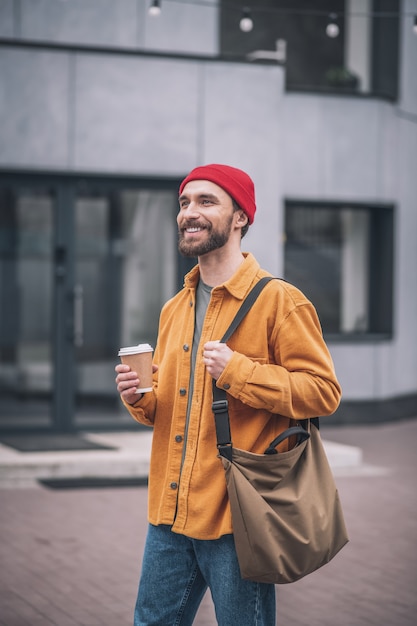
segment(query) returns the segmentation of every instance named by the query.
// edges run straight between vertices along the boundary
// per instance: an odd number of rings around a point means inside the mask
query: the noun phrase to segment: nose
[[[197,212],[198,203],[192,200],[190,200],[190,201],[186,207],[185,209],[187,214],[193,214]]]
[[[187,204],[187,205],[181,207],[178,214],[179,219],[183,218],[190,219],[197,219],[199,216],[198,209],[198,205],[197,203],[190,200]]]

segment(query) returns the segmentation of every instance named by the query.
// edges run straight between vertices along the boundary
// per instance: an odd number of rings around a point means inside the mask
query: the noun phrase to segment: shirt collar
[[[240,300],[244,299],[255,280],[259,272],[260,268],[259,264],[255,258],[251,253],[243,253],[244,260],[232,277],[224,283],[214,289],[220,288],[225,289],[233,296]],[[185,277],[184,285],[187,288],[195,289],[199,280],[199,268],[197,264]]]

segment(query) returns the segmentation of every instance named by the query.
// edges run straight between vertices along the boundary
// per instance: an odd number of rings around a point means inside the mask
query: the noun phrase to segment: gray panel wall
[[[14,21],[14,0],[3,0],[0,4],[0,37],[10,38],[15,35]]]
[[[370,99],[348,99],[343,97],[287,94],[285,98],[285,152],[288,157],[284,164],[285,196],[309,198],[319,196],[360,201],[387,198],[392,199],[395,180],[392,170],[385,167],[386,161],[391,162],[392,150],[390,138],[395,127],[394,107],[386,103]]]
[[[0,47],[0,167],[106,172],[165,176],[186,174],[193,166],[206,162],[226,162],[248,170],[256,183],[258,211],[255,223],[243,243],[243,248],[254,252],[263,266],[281,276],[283,269],[283,205],[286,197],[358,201],[395,203],[395,263],[394,340],[360,345],[330,344],[346,400],[377,399],[417,392],[417,210],[417,73],[415,69],[417,38],[412,32],[409,16],[402,19],[401,82],[401,101],[395,105],[375,100],[284,93],[284,71],[279,67],[174,58],[38,48]],[[216,7],[183,5],[184,15],[163,13],[159,22],[147,18],[145,2],[99,0],[107,9],[98,16],[96,0],[61,2],[54,0],[4,0],[0,5],[0,36],[130,48],[140,47],[214,54],[217,49]],[[404,11],[417,13],[417,0],[404,0]]]
[[[199,74],[203,70],[197,63],[154,58],[133,57],[125,58],[114,55],[77,55],[74,86],[74,145],[72,166],[76,169],[153,174],[169,174],[185,171],[190,158],[194,158],[197,141],[199,104]],[[186,83],[187,89],[181,88]]]
[[[70,115],[70,59],[67,53],[54,53],[40,50],[35,53],[31,50],[8,47],[0,47],[0,87],[1,91],[0,104],[0,165],[17,167],[46,168],[50,167],[61,168],[68,166]]]
[[[305,198],[309,200],[344,200],[354,202],[391,203],[395,206],[394,311],[394,336],[392,341],[365,345],[332,345],[331,349],[344,391],[344,399],[381,399],[415,392],[417,385],[417,310],[417,248],[415,241],[417,234],[417,131],[416,122],[402,118],[397,106],[370,99],[361,100],[288,94],[284,97],[285,127],[284,195],[288,198]]]
[[[125,49],[143,49],[147,50],[195,54],[216,54],[218,46],[217,0],[193,0],[192,4],[188,3],[162,3],[162,12],[157,18],[148,15],[149,0],[0,0],[0,36],[29,40],[75,45],[96,46]]]

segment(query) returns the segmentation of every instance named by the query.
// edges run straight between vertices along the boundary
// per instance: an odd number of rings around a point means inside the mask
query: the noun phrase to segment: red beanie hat
[[[204,166],[195,167],[182,182],[179,189],[179,193],[181,194],[185,186],[189,181],[196,180],[207,180],[216,184],[222,188],[233,198],[248,217],[250,225],[253,222],[256,209],[254,184],[252,180],[244,171],[230,166],[218,164],[212,164]]]

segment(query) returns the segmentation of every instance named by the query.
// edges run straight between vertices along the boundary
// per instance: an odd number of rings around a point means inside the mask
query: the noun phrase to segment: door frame
[[[177,190],[183,177],[152,177],[73,172],[67,173],[52,171],[36,173],[32,171],[0,169],[0,184],[19,191],[19,188],[34,189],[42,187],[50,192],[53,202],[53,233],[52,312],[51,345],[52,377],[52,391],[50,416],[48,431],[65,432],[80,430],[80,426],[75,427],[76,399],[76,370],[74,333],[76,332],[74,319],[76,247],[75,216],[77,192],[96,190],[103,193],[121,190],[127,187],[137,189]],[[184,259],[178,255],[177,288],[182,288],[184,274],[196,261]],[[41,427],[20,428],[17,430],[40,430]],[[0,430],[16,430],[9,427],[3,429],[0,423]]]

